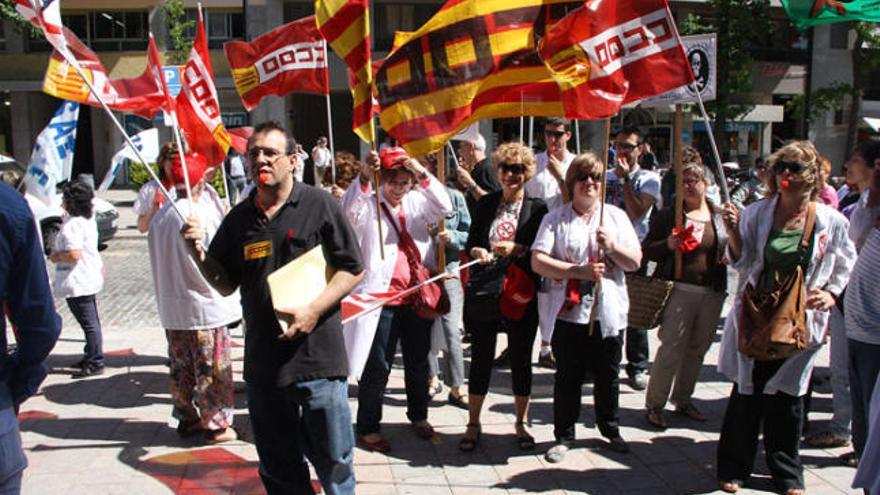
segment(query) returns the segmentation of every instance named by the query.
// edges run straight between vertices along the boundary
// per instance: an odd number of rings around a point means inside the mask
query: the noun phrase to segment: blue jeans
[[[89,295],[87,296],[72,297],[66,299],[67,304],[71,312],[84,331],[86,342],[84,349],[84,358],[85,362],[93,366],[104,366],[104,360],[102,350],[102,331],[97,309],[95,295]]]
[[[398,340],[401,344],[404,365],[404,376],[407,401],[407,416],[411,423],[427,419],[429,397],[428,392],[429,379],[428,362],[432,321],[423,319],[417,316],[408,305],[383,307],[367,361],[359,383],[358,394],[357,431],[361,436],[379,432],[382,415],[382,404],[389,375],[396,351]]]
[[[851,432],[852,404],[850,394],[848,363],[848,346],[843,315],[837,307],[832,307],[829,323],[831,337],[830,348],[830,359],[833,414],[831,420],[830,429],[833,433],[849,437]]]
[[[325,493],[329,495],[355,494],[355,481],[353,463],[354,439],[351,426],[351,417],[347,396],[347,384],[344,378],[332,379],[318,379],[295,383],[283,388],[247,383],[248,407],[257,450],[260,461],[259,472],[268,495],[312,493],[306,459],[312,462]]]
[[[12,404],[12,397],[7,383],[0,382],[0,495],[19,495],[21,488],[22,473],[27,466],[27,460],[23,452],[18,424]]]
[[[444,353],[444,382],[450,387],[460,387],[464,381],[464,366],[461,342],[460,326],[462,321],[462,316],[464,296],[460,278],[452,278],[444,280],[444,286],[450,301],[450,311],[441,317],[441,325],[446,349]],[[430,376],[437,376],[439,372],[438,352],[430,352],[428,358]],[[447,271],[457,267],[459,262],[447,264]]]
[[[874,387],[880,373],[880,346],[862,342],[851,339],[848,339],[850,389],[852,405],[852,435],[854,450],[861,457],[867,440],[868,430],[869,408]]]

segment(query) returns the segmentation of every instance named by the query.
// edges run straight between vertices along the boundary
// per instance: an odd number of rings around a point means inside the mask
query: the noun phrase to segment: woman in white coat
[[[428,226],[436,223],[452,211],[452,205],[443,185],[416,160],[410,159],[402,148],[386,148],[382,153],[381,159],[373,152],[363,167],[358,180],[353,182],[342,198],[343,208],[357,235],[364,255],[366,270],[363,280],[353,293],[380,293],[403,290],[411,285],[412,280],[405,251],[399,248],[400,241],[410,239],[421,257],[418,261],[432,271],[436,271],[436,256]],[[427,420],[428,402],[428,359],[432,321],[417,317],[408,299],[401,299],[346,324],[344,330],[352,375],[359,376],[358,405],[356,430],[360,444],[370,451],[387,452],[391,447],[380,434],[383,398],[398,340],[401,344],[404,363],[407,415],[417,435],[428,440],[435,433]],[[380,197],[382,208],[378,211],[371,183],[374,173],[380,173],[382,183]],[[382,239],[377,228],[377,217],[382,221]],[[381,254],[380,241],[384,248],[384,260]]]
[[[742,292],[738,293],[732,310],[726,320],[718,369],[735,382],[727,407],[718,448],[718,477],[723,491],[732,492],[739,490],[751,474],[762,424],[767,464],[778,488],[788,495],[800,494],[804,492],[803,468],[798,454],[803,420],[803,400],[819,348],[824,340],[830,309],[846,284],[856,255],[854,247],[847,235],[848,222],[842,214],[822,204],[815,204],[815,225],[811,241],[805,250],[800,246],[810,204],[816,202],[819,180],[819,153],[808,140],[786,144],[769,158],[768,198],[755,202],[744,210],[739,220],[736,208],[728,204],[725,208],[725,221],[739,228],[731,229],[727,255],[734,268],[754,287],[767,286],[778,275],[783,278],[805,260],[806,324],[810,337],[807,348],[785,359],[757,361],[738,351],[738,319],[742,306]]]

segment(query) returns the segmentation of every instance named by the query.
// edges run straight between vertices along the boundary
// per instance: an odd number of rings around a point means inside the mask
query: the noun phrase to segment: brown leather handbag
[[[750,283],[745,286],[742,298],[741,310],[738,316],[738,351],[758,361],[785,359],[807,348],[810,334],[806,324],[806,284],[805,275],[815,222],[816,204],[811,202],[808,209],[800,245],[801,261],[794,272],[781,280],[777,280],[772,289],[756,288]]]

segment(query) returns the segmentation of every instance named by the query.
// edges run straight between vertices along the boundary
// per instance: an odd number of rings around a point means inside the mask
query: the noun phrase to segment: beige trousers
[[[651,368],[650,379],[646,394],[646,408],[663,408],[670,397],[670,390],[674,382],[671,401],[680,407],[689,404],[701,369],[704,357],[713,340],[725,297],[724,293],[716,292],[711,288],[676,282],[665,310],[658,336],[661,343]]]

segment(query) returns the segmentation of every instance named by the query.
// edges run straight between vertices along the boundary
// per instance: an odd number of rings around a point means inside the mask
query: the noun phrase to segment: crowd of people
[[[723,324],[718,370],[733,382],[716,451],[719,488],[735,493],[749,481],[761,435],[771,475],[781,493],[804,494],[803,466],[799,453],[808,418],[813,370],[819,349],[830,341],[834,414],[829,431],[813,432],[803,441],[821,447],[854,445],[845,462],[864,468],[880,437],[870,404],[880,396],[880,291],[870,274],[880,267],[880,141],[860,145],[846,160],[846,185],[836,192],[829,184],[831,165],[809,141],[789,142],[756,165],[752,175],[721,204],[715,174],[693,147],[683,150],[680,205],[646,155],[649,151],[636,128],[617,131],[608,155],[569,152],[570,122],[552,117],[543,124],[545,151],[537,154],[521,142],[499,144],[490,157],[482,135],[461,142],[455,167],[435,155],[413,157],[389,144],[361,159],[342,151],[332,158],[323,137],[312,150],[311,185],[302,181],[307,155],[282,126],[271,122],[257,125],[239,164],[251,185],[231,173],[238,202],[229,210],[207,181],[211,168],[199,155],[185,154],[185,168],[173,143],[161,148],[159,180],[144,185],[135,204],[139,229],[147,233],[158,312],[168,340],[173,411],[180,436],[202,435],[208,444],[235,440],[229,327],[242,319],[245,326],[244,379],[261,480],[269,493],[310,493],[309,461],[327,494],[354,493],[353,446],[387,454],[395,447],[382,435],[383,400],[399,344],[403,362],[407,417],[418,438],[433,439],[428,402],[447,385],[447,404],[468,410],[468,421],[457,447],[466,454],[481,446],[481,415],[492,379],[499,333],[507,334],[504,356],[512,378],[515,445],[525,452],[537,448],[528,426],[534,349],[540,334],[537,364],[554,369],[553,444],[543,454],[548,463],[559,463],[574,446],[584,381],[592,381],[597,428],[611,450],[625,454],[631,449],[620,433],[620,368],[625,356],[629,387],[645,391],[644,425],[663,430],[668,401],[680,416],[699,423],[707,419],[692,398],[705,356],[717,332],[725,298],[733,292],[733,306]],[[95,299],[102,280],[89,187],[74,181],[64,188],[65,223],[49,258],[56,268],[55,288],[83,328],[87,341],[77,378],[103,372],[100,324]],[[0,441],[12,446],[18,434],[2,411],[33,393],[42,376],[37,370],[59,321],[35,321],[27,308],[46,302],[21,300],[10,284],[22,284],[15,267],[4,254],[0,270],[10,320],[18,328],[19,353],[0,362],[12,385],[0,389]],[[318,246],[332,270],[324,289],[298,307],[275,307],[267,276]],[[659,319],[659,346],[651,360],[647,330],[631,325],[630,276],[648,276],[668,282],[669,294]],[[25,216],[18,202],[0,201],[6,252],[35,254],[20,237],[34,226],[9,227]],[[344,324],[339,303],[344,296],[398,293],[420,288]],[[880,489],[876,466],[858,471],[861,486]],[[348,393],[349,376],[357,381],[357,415],[352,422]],[[470,343],[470,368],[466,376],[462,343]],[[428,275],[447,273],[437,284],[420,285]],[[49,293],[43,283],[20,290]],[[739,286],[728,283],[729,272],[738,274]]]

